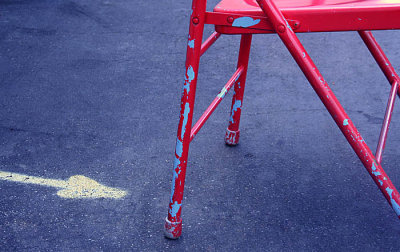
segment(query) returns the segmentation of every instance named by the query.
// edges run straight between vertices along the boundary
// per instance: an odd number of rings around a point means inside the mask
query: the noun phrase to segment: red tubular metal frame
[[[342,13],[347,19],[338,18],[339,22],[335,27],[329,24],[325,27],[315,24],[314,17],[309,18],[303,13],[299,16],[310,22],[307,27],[302,26],[299,21],[285,17],[281,11],[272,0],[256,0],[264,16],[251,17],[237,13],[222,13],[206,12],[206,0],[192,0],[192,6],[187,51],[185,80],[182,91],[180,114],[176,144],[171,194],[168,213],[165,223],[165,236],[174,240],[182,234],[182,220],[181,216],[184,187],[189,147],[190,143],[228,92],[234,86],[230,118],[225,137],[226,144],[233,145],[238,144],[240,132],[239,127],[251,44],[252,34],[263,33],[277,33],[293,57],[341,131],[399,218],[400,218],[400,195],[381,166],[382,156],[386,141],[396,96],[400,96],[400,79],[381,48],[370,31],[363,30],[364,26],[370,29],[388,29],[387,24],[381,20],[374,23],[374,19],[379,18],[384,12],[380,12],[365,22],[358,24],[347,25],[352,17],[346,12]],[[355,126],[322,76],[296,35],[295,32],[330,31],[334,30],[357,30],[359,34],[391,85],[389,98],[375,156],[374,156]],[[232,76],[192,128],[192,123],[197,80],[200,57],[210,48],[221,35],[220,31],[230,34],[241,34],[241,40],[237,68]],[[204,24],[215,24],[217,31],[202,43]],[[244,17],[250,18],[255,23],[250,27],[233,27],[234,20]],[[315,0],[312,4],[322,4],[323,0]],[[289,10],[287,15],[292,15]],[[393,12],[389,14],[397,16]]]
[[[386,141],[394,105],[395,100],[396,96],[395,97],[396,92],[400,97],[400,89],[399,85],[400,79],[390,62],[377,42],[370,31],[359,31],[359,34],[379,66],[389,82],[392,86],[384,119],[378,143],[376,152],[376,156],[377,162],[381,163],[383,151],[385,146]]]
[[[391,119],[391,117],[393,110],[396,96],[396,92],[398,88],[398,82],[396,81],[392,86],[391,90],[384,119],[379,139],[375,156],[378,163],[381,163],[382,159],[383,150],[384,150],[388,132]]]
[[[232,100],[231,111],[229,123],[228,127],[226,131],[225,139],[225,143],[232,146],[237,145],[239,141],[240,133],[239,127],[242,107],[243,103],[243,98],[246,79],[249,57],[251,45],[252,36],[253,35],[249,34],[242,35],[240,48],[238,62],[238,67],[243,66],[244,68],[243,74],[241,75],[235,85],[234,90],[234,94]]]
[[[396,81],[399,81],[400,79],[390,62],[381,48],[375,39],[370,31],[359,31],[359,34],[379,66],[385,75],[388,80],[390,84],[392,84]],[[398,94],[400,97],[400,89],[399,87]]]
[[[201,51],[200,55],[202,56],[218,39],[221,35],[220,33],[216,32],[215,32],[202,44],[201,49]]]
[[[182,228],[181,209],[184,187],[188,154],[189,148],[192,122],[196,88],[199,64],[201,52],[201,45],[203,36],[206,5],[206,1],[200,0],[193,0],[192,5],[192,11],[189,32],[186,61],[186,69],[185,80],[182,91],[180,114],[177,136],[175,152],[174,168],[173,173],[171,194],[168,213],[165,224],[165,235],[169,238],[176,238],[180,236]]]
[[[282,14],[272,1],[268,0],[257,0],[257,1],[267,17],[269,17],[279,36],[305,75],[336,123],[367,170],[372,178],[396,213],[399,218],[400,215],[400,195],[383,169],[371,151],[335,96],[306,51],[292,29],[287,23]],[[371,52],[377,60],[387,59],[382,50],[377,49]],[[368,41],[372,42],[372,33]],[[385,72],[389,68],[383,68]]]
[[[233,75],[217,96],[208,107],[203,114],[192,128],[190,140],[192,141],[195,136],[200,130],[204,124],[208,119],[231,88],[238,80],[239,76],[240,77],[244,70],[244,66],[239,66],[235,73]]]

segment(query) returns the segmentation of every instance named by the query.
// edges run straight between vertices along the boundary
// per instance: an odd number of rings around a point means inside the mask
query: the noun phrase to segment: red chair
[[[189,146],[191,141],[230,89],[234,86],[231,114],[225,140],[228,145],[237,145],[240,134],[239,126],[252,34],[265,33],[277,33],[305,75],[311,85],[359,158],[397,215],[400,216],[400,195],[381,166],[382,154],[384,149],[396,95],[400,95],[399,78],[389,61],[369,30],[400,29],[400,0],[255,0],[223,0],[215,7],[213,12],[206,12],[206,0],[193,0],[187,51],[185,82],[183,86],[181,102],[180,118],[177,135],[175,158],[172,183],[172,191],[169,206],[168,216],[165,225],[165,235],[169,238],[178,238],[181,234],[182,225],[181,210]],[[330,32],[332,31],[357,31],[391,84],[391,89],[386,112],[375,156],[371,151],[322,76],[295,34],[301,32]],[[241,42],[237,69],[218,95],[192,128],[192,121],[199,61],[202,54],[218,39],[221,34],[241,34]],[[204,24],[215,24],[215,32],[202,44]]]

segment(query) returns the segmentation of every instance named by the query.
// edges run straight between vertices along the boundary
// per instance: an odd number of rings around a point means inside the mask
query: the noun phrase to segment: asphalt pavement
[[[0,0],[0,171],[26,177],[22,181],[0,180],[0,251],[357,251],[400,251],[400,222],[364,168],[281,42],[276,35],[254,35],[243,107],[240,144],[234,148],[224,145],[224,136],[229,118],[231,93],[226,97],[192,143],[190,149],[183,209],[183,236],[177,240],[169,240],[163,237],[163,226],[169,199],[181,88],[184,78],[184,66],[191,1],[177,0],[152,1],[136,0]],[[299,37],[370,147],[375,150],[383,118],[390,87],[356,32],[327,33],[300,34]],[[222,36],[202,58],[196,100],[195,119],[199,117],[235,70],[240,36]],[[84,176],[106,186],[122,190],[128,194],[119,198],[85,198],[63,197],[59,191],[65,180],[75,175]],[[400,186],[400,120],[400,105],[397,101],[382,164],[395,185]],[[400,70],[400,31],[376,31],[375,35],[395,67]],[[211,34],[213,27],[207,26],[205,36]],[[217,1],[213,0],[209,2],[210,9]]]

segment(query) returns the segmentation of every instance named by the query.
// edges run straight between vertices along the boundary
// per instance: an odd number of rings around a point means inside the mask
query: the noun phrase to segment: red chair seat
[[[292,20],[298,22],[298,27],[293,27],[298,32],[340,31],[353,30],[369,30],[392,29],[400,29],[400,0],[308,0],[275,0],[274,2],[282,12],[286,19]],[[264,18],[265,16],[255,0],[223,0],[214,8],[214,12],[219,13],[244,15],[252,17],[257,17]],[[226,33],[233,33],[242,32],[246,29],[253,29],[246,32],[263,33],[270,33],[271,31],[263,31],[261,24],[251,26],[252,22],[248,22],[249,27],[237,26],[234,21],[232,27],[228,26],[215,25],[217,32]],[[257,23],[257,19],[253,19],[253,24]],[[386,21],[389,19],[393,21],[390,24]]]

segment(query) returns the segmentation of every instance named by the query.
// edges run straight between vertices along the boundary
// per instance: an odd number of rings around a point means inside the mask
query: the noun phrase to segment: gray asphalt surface
[[[54,179],[66,179],[79,173],[105,185],[125,189],[130,193],[122,199],[62,199],[54,188],[0,180],[0,251],[332,251],[400,251],[400,222],[365,170],[276,35],[254,36],[242,116],[241,143],[233,148],[226,146],[223,140],[229,117],[230,96],[229,94],[192,143],[190,152],[183,209],[184,235],[177,241],[165,240],[162,227],[167,213],[181,86],[183,82],[190,2],[181,0],[148,1],[108,0],[0,0],[0,170]],[[300,34],[300,38],[368,144],[375,150],[390,86],[356,33]],[[197,119],[235,70],[240,36],[224,36],[202,57],[195,112]],[[382,165],[394,183],[399,186],[400,128],[399,104],[397,102]],[[400,31],[374,32],[396,69],[400,66]],[[207,27],[205,35],[211,34],[213,27]]]

